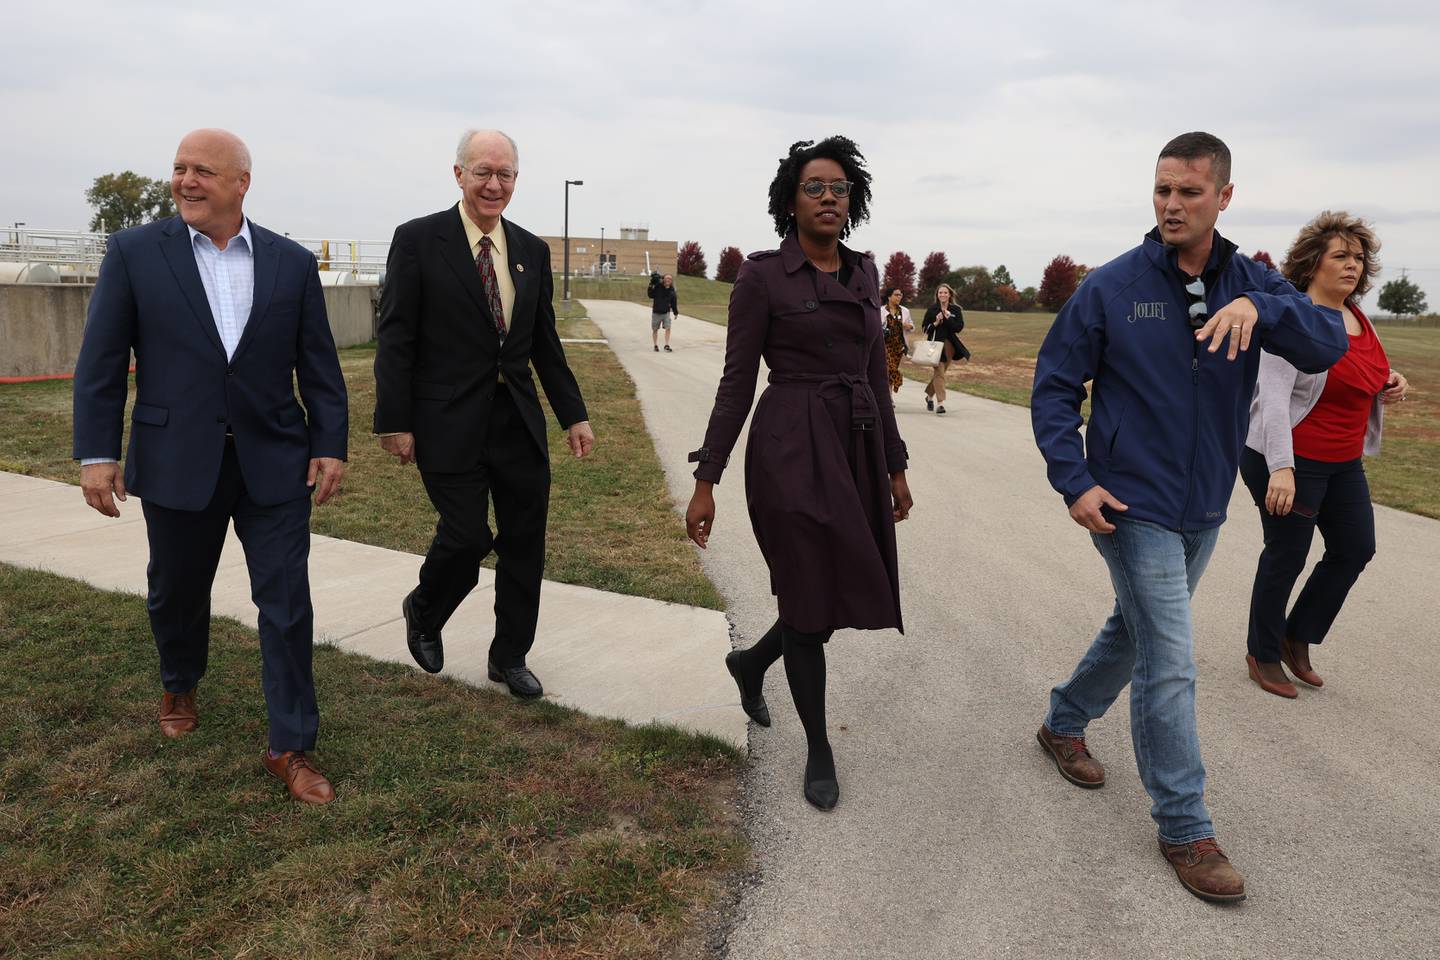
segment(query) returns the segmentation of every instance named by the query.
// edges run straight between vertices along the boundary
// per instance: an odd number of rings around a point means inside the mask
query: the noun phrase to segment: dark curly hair
[[[778,235],[783,238],[792,226],[793,218],[790,209],[800,182],[800,174],[806,164],[815,159],[830,159],[839,164],[852,185],[847,222],[839,235],[842,239],[848,236],[852,229],[868,220],[872,177],[866,169],[864,156],[853,141],[844,136],[834,135],[818,142],[805,140],[792,143],[786,157],[782,158],[769,190],[769,209]]]

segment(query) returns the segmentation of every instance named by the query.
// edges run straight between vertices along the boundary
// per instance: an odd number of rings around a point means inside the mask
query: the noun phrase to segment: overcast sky
[[[1248,252],[1267,248],[1279,259],[1300,225],[1324,207],[1344,208],[1372,219],[1381,237],[1387,279],[1404,266],[1440,307],[1440,12],[1421,2],[991,3],[575,2],[513,2],[173,3],[114,1],[7,5],[0,35],[0,223],[83,230],[91,216],[82,194],[96,175],[127,169],[164,178],[179,137],[194,126],[225,126],[247,139],[256,162],[246,212],[263,226],[304,237],[388,239],[396,224],[457,200],[450,168],[457,134],[467,126],[499,126],[520,142],[522,172],[508,216],[539,234],[560,233],[565,178],[585,180],[571,191],[570,232],[614,235],[622,223],[647,223],[654,238],[700,241],[712,268],[723,245],[763,249],[777,242],[765,212],[767,185],[790,142],[842,132],[860,143],[875,177],[872,221],[853,236],[852,245],[878,253],[945,251],[953,265],[1006,263],[1020,285],[1037,285],[1043,265],[1058,252],[1096,266],[1138,242],[1152,223],[1149,197],[1155,154],[1169,136],[1195,128],[1219,134],[1234,151],[1235,197],[1219,228]]]

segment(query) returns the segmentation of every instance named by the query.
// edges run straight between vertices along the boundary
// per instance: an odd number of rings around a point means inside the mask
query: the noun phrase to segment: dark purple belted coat
[[[762,354],[771,372],[752,419],[745,461],[747,503],[755,535],[768,565],[781,620],[798,631],[815,632],[845,627],[870,629],[903,628],[899,598],[895,534],[889,473],[906,469],[908,452],[897,430],[888,382],[875,262],[841,245],[840,254],[850,273],[845,286],[808,262],[792,231],[777,250],[753,253],[741,267],[731,295],[725,367],[702,448],[690,455],[697,479],[718,483],[751,405]]]

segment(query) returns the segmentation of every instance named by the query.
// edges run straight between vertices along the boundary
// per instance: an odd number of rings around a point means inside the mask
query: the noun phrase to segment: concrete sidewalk
[[[640,723],[658,721],[713,735],[743,748],[747,725],[732,681],[719,665],[730,648],[728,621],[721,612],[546,581],[543,588],[537,641],[527,661],[543,682],[550,701],[596,715]],[[0,472],[0,562],[50,571],[105,589],[145,594],[148,547],[139,499],[132,497],[122,505],[120,519],[105,518],[85,505],[77,486]],[[415,583],[422,557],[313,534],[309,562],[317,641],[383,660],[414,665],[406,645],[400,601]],[[481,569],[479,585],[446,626],[446,675],[486,685],[486,652],[493,629],[493,570]],[[232,530],[227,539],[213,591],[213,613],[256,627],[257,611],[251,600],[243,552]]]

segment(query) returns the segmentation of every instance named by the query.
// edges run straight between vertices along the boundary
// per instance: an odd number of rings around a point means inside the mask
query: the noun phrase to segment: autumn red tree
[[[1263,264],[1272,270],[1278,269],[1271,255],[1267,251],[1259,250],[1252,255],[1251,259],[1258,263]]]
[[[706,274],[707,264],[700,245],[695,241],[688,241],[680,246],[677,256],[677,272],[682,275],[704,278]]]
[[[719,281],[734,283],[737,277],[739,269],[745,257],[737,246],[726,246],[720,253],[717,265],[715,279]]]
[[[919,273],[918,283],[920,292],[932,291],[941,283],[950,271],[948,259],[944,253],[939,251],[934,251],[927,255]]]
[[[898,286],[903,292],[904,301],[914,299],[916,291],[915,285],[916,271],[913,259],[902,251],[895,251],[886,263],[881,285],[882,295]]]
[[[1039,303],[1048,310],[1057,311],[1066,303],[1077,287],[1077,265],[1069,255],[1058,255],[1048,264],[1043,273],[1038,298]]]
[[[1007,284],[1000,284],[995,287],[995,297],[1000,308],[1005,311],[1015,311],[1021,307],[1021,296],[1014,286]]]

